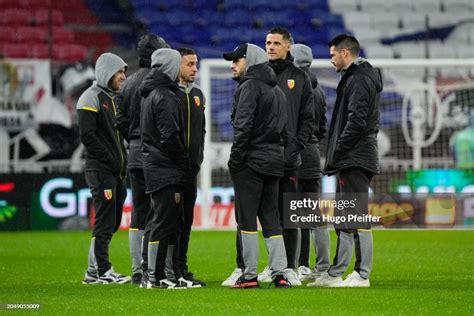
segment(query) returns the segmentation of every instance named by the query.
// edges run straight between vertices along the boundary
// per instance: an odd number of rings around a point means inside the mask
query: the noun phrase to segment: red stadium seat
[[[49,0],[17,0],[24,9],[34,10],[43,9],[48,9],[51,4],[51,1]]]
[[[32,20],[30,16],[30,14],[27,10],[13,9],[8,9],[1,12],[0,13],[0,24],[10,26],[15,26],[28,25],[30,24]]]
[[[3,27],[1,32],[0,33],[0,43],[9,44],[15,43],[17,39],[16,32],[15,28],[11,27]]]
[[[74,32],[71,30],[60,27],[54,27],[52,30],[52,36],[53,42],[54,44],[61,43],[74,43]]]
[[[36,44],[31,47],[32,55],[33,58],[42,59],[47,59],[50,57],[49,54],[49,46],[46,44]]]
[[[48,37],[46,30],[41,28],[35,27],[20,27],[16,30],[17,36],[17,40],[18,42],[27,43],[45,43]]]
[[[16,0],[0,0],[0,10],[13,9],[17,9],[21,8],[21,4]]]
[[[49,23],[50,17],[50,11],[46,9],[40,9],[42,10],[37,10],[34,17],[34,20],[37,25],[46,25]],[[64,20],[63,13],[57,10],[52,10],[51,13],[52,20],[52,24],[56,26],[61,26],[64,24]]]
[[[31,50],[29,45],[23,44],[11,44],[7,45],[4,45],[2,49],[2,56],[6,58],[27,58],[31,57]]]
[[[56,60],[64,62],[75,62],[84,60],[87,56],[87,49],[85,46],[72,44],[65,44],[59,45],[60,44],[53,46],[53,56]]]

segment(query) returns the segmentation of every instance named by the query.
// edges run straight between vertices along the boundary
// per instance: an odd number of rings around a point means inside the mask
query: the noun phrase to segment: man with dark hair
[[[129,144],[129,151],[127,168],[132,190],[132,199],[134,208],[132,214],[129,232],[129,239],[130,253],[132,261],[132,284],[140,284],[144,271],[147,267],[147,260],[146,245],[148,242],[149,228],[145,238],[145,230],[148,220],[148,216],[151,212],[150,196],[146,194],[141,149],[140,117],[142,96],[140,95],[139,86],[142,82],[144,78],[151,70],[151,55],[156,49],[168,47],[168,45],[162,37],[152,34],[148,34],[141,37],[138,43],[139,69],[125,81],[119,95],[118,109],[117,114],[117,128],[122,134]],[[141,252],[144,244],[145,252]]]
[[[82,284],[96,284],[125,283],[130,282],[130,277],[115,272],[109,260],[109,245],[113,235],[118,229],[121,222],[123,206],[126,195],[125,175],[126,171],[126,155],[122,138],[116,129],[116,111],[115,98],[125,79],[127,64],[118,56],[111,53],[104,53],[96,60],[95,73],[96,81],[80,97],[76,105],[81,141],[85,147],[85,177],[92,194],[95,213],[95,217],[88,259],[89,265]]]
[[[193,273],[188,270],[187,257],[190,235],[194,217],[194,210],[197,194],[197,178],[203,158],[205,133],[205,114],[206,100],[204,95],[200,88],[194,84],[195,78],[197,74],[198,58],[196,52],[189,48],[178,48],[177,50],[182,56],[180,68],[179,80],[178,84],[179,88],[175,93],[180,99],[183,106],[184,122],[184,130],[186,137],[186,141],[185,145],[189,153],[190,163],[190,171],[187,176],[187,184],[183,192],[184,222],[181,233],[179,247],[179,266],[181,273],[185,279],[193,281],[205,286],[205,283],[194,278]]]
[[[326,136],[326,124],[327,120],[325,115],[327,107],[325,94],[321,88],[316,77],[310,70],[313,57],[311,48],[302,44],[292,44],[290,52],[294,59],[294,64],[304,71],[310,76],[312,85],[313,92],[315,123],[314,131],[306,147],[301,153],[301,157],[302,163],[298,171],[298,192],[311,193],[319,195],[320,191],[321,170],[320,159],[319,142]],[[315,275],[318,276],[327,271],[330,265],[330,243],[329,232],[326,225],[322,225],[313,229],[301,229],[301,249],[299,255],[298,277],[301,281],[313,279]],[[313,237],[315,248],[317,254],[316,265],[314,272],[309,269],[310,241],[310,232]]]
[[[288,30],[282,27],[275,27],[267,32],[266,41],[266,52],[269,59],[269,65],[276,73],[278,85],[286,95],[288,119],[287,125],[288,135],[288,145],[285,150],[285,169],[283,177],[279,180],[279,190],[278,207],[280,216],[280,220],[283,226],[283,197],[285,193],[297,192],[298,168],[301,163],[301,157],[300,153],[306,146],[313,132],[315,120],[312,87],[310,77],[305,72],[294,65],[290,54],[291,42],[292,37]],[[298,229],[284,229],[284,237],[288,266],[286,270],[286,274],[289,280],[292,285],[301,285],[296,272],[298,256]],[[259,276],[263,280],[268,279],[268,271],[267,269]]]
[[[370,182],[373,176],[379,172],[378,162],[377,141],[380,93],[383,87],[380,71],[372,66],[364,59],[359,57],[360,45],[355,37],[343,34],[336,37],[329,43],[331,62],[342,76],[337,88],[337,94],[329,132],[328,146],[326,155],[325,174],[337,176],[337,198],[343,200],[356,200],[355,207],[342,210],[336,209],[335,215],[345,216],[349,214],[364,215],[368,214],[368,193]],[[336,226],[337,246],[333,264],[327,273],[315,280],[314,286],[345,287],[370,287],[369,276],[372,269],[373,243],[370,223],[363,223],[359,224],[346,222],[342,225]],[[343,282],[341,277],[349,265],[354,245],[355,244],[356,260],[354,270]]]
[[[145,99],[142,104],[141,120],[142,148],[146,192],[151,194],[153,213],[148,248],[148,280],[142,282],[141,287],[148,288],[166,288],[201,287],[196,284],[183,278],[178,265],[178,247],[176,247],[172,254],[175,282],[168,280],[165,271],[165,265],[169,245],[179,245],[180,231],[183,224],[183,190],[187,183],[186,178],[190,168],[189,156],[187,151],[182,109],[178,95],[177,97],[179,72],[182,57],[178,51],[166,48],[157,49],[152,55],[151,60],[152,69],[144,79],[140,87],[140,93]]]
[[[276,288],[287,288],[291,286],[283,273],[287,265],[281,226],[279,220],[277,204],[278,186],[279,177],[283,176],[284,162],[284,146],[287,140],[286,126],[287,122],[285,96],[277,84],[275,73],[267,64],[268,58],[262,49],[252,44],[247,43],[239,46],[232,52],[222,54],[225,59],[232,62],[231,66],[233,77],[239,84],[234,96],[231,118],[234,129],[234,138],[228,164],[230,173],[234,183],[236,220],[238,224],[238,234],[241,240],[242,258],[245,268],[240,277],[232,287],[238,289],[259,288],[257,277],[258,247],[257,216],[262,226],[263,234],[266,243],[272,279]]]

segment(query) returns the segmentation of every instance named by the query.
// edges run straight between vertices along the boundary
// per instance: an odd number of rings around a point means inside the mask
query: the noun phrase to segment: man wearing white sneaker
[[[329,175],[337,175],[337,195],[338,203],[342,201],[355,201],[349,207],[335,208],[335,216],[345,216],[347,221],[335,226],[337,237],[337,246],[333,264],[327,273],[315,280],[312,286],[345,287],[370,287],[369,276],[372,269],[373,247],[372,235],[369,222],[363,223],[349,221],[349,215],[368,215],[368,191],[370,182],[373,176],[379,172],[378,162],[377,143],[380,92],[383,86],[380,71],[372,66],[364,59],[359,57],[360,46],[356,38],[342,33],[329,43],[331,62],[342,76],[337,88],[337,95],[328,136],[328,146],[326,154],[325,173]],[[346,270],[350,262],[354,245],[356,256],[354,271],[342,282],[342,275]]]

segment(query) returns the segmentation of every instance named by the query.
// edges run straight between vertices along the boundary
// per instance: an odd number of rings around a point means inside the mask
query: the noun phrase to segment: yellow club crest
[[[103,191],[105,199],[107,200],[111,200],[113,196],[112,190],[111,189],[107,189]]]
[[[181,193],[175,193],[174,195],[175,199],[175,203],[178,204],[180,203],[181,199]]]
[[[197,107],[198,105],[198,108],[201,104],[201,102],[199,96],[194,96],[194,101]]]
[[[289,79],[288,78],[287,83],[289,89],[293,89],[295,86],[295,80],[291,79]]]

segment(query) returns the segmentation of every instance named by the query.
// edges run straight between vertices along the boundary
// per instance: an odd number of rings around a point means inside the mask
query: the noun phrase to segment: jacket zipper
[[[122,178],[122,172],[124,161],[123,153],[120,144],[120,138],[119,133],[116,129],[116,141],[120,155],[121,161],[120,174],[119,176],[121,180]],[[115,104],[113,98],[111,98],[112,103],[113,107],[114,115],[116,115],[116,109]]]
[[[187,90],[186,91],[187,100],[188,114],[188,120],[187,125],[188,125],[187,142],[187,147],[189,150],[190,140],[190,103],[189,94]]]

